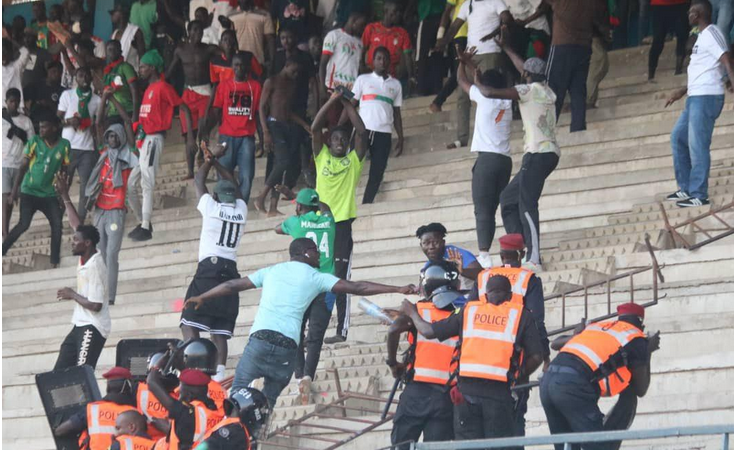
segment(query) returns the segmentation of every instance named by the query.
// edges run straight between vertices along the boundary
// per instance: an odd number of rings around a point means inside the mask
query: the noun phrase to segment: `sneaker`
[[[146,241],[152,239],[152,230],[146,229],[141,227],[137,234],[130,237],[134,241]]]
[[[522,267],[531,271],[536,274],[540,273],[544,270],[541,264],[537,264],[531,261],[527,260],[522,263]]]
[[[335,336],[328,337],[324,339],[324,344],[329,344],[342,343],[346,341],[346,337],[345,337],[341,335],[333,335]]]
[[[666,200],[671,201],[682,201],[687,200],[691,197],[688,194],[681,190],[679,190],[671,194],[666,197]]]
[[[300,401],[303,406],[309,405],[311,401],[311,388],[312,380],[310,376],[306,375],[298,381],[298,386]]]
[[[480,253],[477,259],[481,266],[485,269],[491,268],[493,266],[490,254],[488,253]]]
[[[135,237],[139,234],[141,229],[142,229],[142,224],[138,224],[129,234],[128,232],[128,237],[131,239],[135,239]]]
[[[708,199],[700,199],[692,197],[685,200],[676,202],[676,205],[683,208],[688,207],[697,207],[711,204]]]

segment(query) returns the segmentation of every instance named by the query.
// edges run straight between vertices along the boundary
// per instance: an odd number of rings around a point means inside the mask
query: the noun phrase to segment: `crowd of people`
[[[36,210],[45,214],[51,227],[50,264],[59,266],[64,212],[74,232],[72,254],[79,257],[76,288],[60,288],[57,299],[74,301],[73,328],[62,344],[55,369],[85,364],[95,367],[111,329],[109,307],[115,303],[127,212],[130,207],[138,224],[126,235],[133,241],[153,240],[154,192],[166,142],[178,110],[189,179],[193,180],[202,221],[197,270],[187,290],[179,324],[185,342],[209,342],[213,360],[204,370],[188,367],[174,382],[161,374],[166,363],[152,364],[150,390],[168,413],[156,427],[168,446],[190,448],[205,441],[224,413],[212,414],[205,388],[224,380],[230,341],[236,331],[240,291],[262,288],[254,322],[234,375],[231,401],[237,404],[255,379],[264,379],[262,395],[271,410],[295,373],[302,403],[309,404],[322,346],[348,340],[351,295],[397,294],[422,296],[390,312],[395,321],[388,332],[388,367],[408,382],[394,419],[393,444],[399,446],[423,436],[427,441],[523,435],[528,390],[510,391],[543,365],[541,398],[552,434],[619,427],[624,420],[605,422],[596,404],[600,395],[621,395],[621,415],[635,413],[627,398],[645,395],[649,381],[649,354],[657,348],[657,337],[643,334],[644,311],[634,304],[620,306],[618,321],[578,328],[575,334],[549,343],[544,323],[539,203],[545,183],[561,160],[555,126],[570,93],[570,133],[586,130],[586,109],[596,107],[599,85],[608,70],[607,51],[619,29],[629,30],[629,14],[620,22],[615,1],[590,0],[399,0],[322,2],[317,6],[301,0],[182,1],[175,0],[119,2],[109,12],[114,30],[106,41],[93,34],[92,12],[79,0],[49,7],[35,1],[30,27],[20,15],[3,27],[3,256],[30,226]],[[353,249],[352,226],[358,215],[357,189],[366,159],[370,166],[362,204],[375,203],[390,155],[399,156],[405,147],[400,106],[408,95],[436,95],[429,108],[436,114],[457,87],[456,139],[447,147],[460,149],[469,143],[471,102],[477,103],[470,151],[478,154],[472,170],[472,190],[479,254],[446,243],[447,228],[434,222],[415,232],[426,259],[418,287],[350,281]],[[707,205],[711,137],[734,73],[727,39],[732,15],[719,1],[650,0],[653,32],[648,77],[653,83],[667,34],[677,36],[675,74],[681,73],[689,52],[688,85],[672,94],[666,107],[687,95],[686,105],[670,137],[678,190],[667,197],[682,207]],[[252,208],[275,218],[281,198],[296,202],[296,215],[284,219],[273,232],[291,236],[290,260],[241,277],[237,265],[238,252]],[[106,374],[111,401],[126,408],[110,407],[128,434],[152,440],[150,414],[146,433],[140,415],[125,412],[136,404],[127,372],[116,369]],[[511,123],[522,119],[524,138],[522,164],[512,178]],[[79,433],[100,409],[90,410],[55,433]],[[499,207],[506,234],[500,238],[500,262],[490,258]],[[407,331],[411,349],[405,362],[396,361],[399,337]],[[254,186],[255,165],[262,156],[266,169],[264,186]],[[337,310],[336,335],[325,337],[334,305]],[[210,194],[206,183],[213,166],[218,180]],[[10,228],[13,205],[20,204],[19,221]],[[79,183],[77,204],[71,200],[70,185]],[[252,435],[234,412],[231,423]],[[170,395],[180,380],[180,397]],[[550,347],[561,353],[551,362]]]

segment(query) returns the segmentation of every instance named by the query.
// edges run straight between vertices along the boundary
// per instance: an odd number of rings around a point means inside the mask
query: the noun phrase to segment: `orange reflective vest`
[[[451,360],[459,337],[453,337],[442,342],[436,339],[428,339],[417,333],[417,341],[412,333],[408,333],[408,342],[414,347],[414,356],[409,368],[413,373],[413,381],[431,383],[443,385],[449,381],[451,373]],[[426,321],[432,323],[442,320],[450,316],[452,312],[439,309],[434,306],[432,302],[424,301],[416,303],[419,315]]]
[[[124,411],[135,410],[134,406],[122,405],[110,401],[102,400],[101,401],[93,402],[87,404],[87,430],[80,435],[79,442],[80,448],[85,448],[89,450],[107,450],[112,443],[115,433],[115,424],[117,416]]]
[[[138,436],[123,435],[115,438],[115,439],[120,445],[120,450],[151,450],[154,446],[156,444],[156,440]]]
[[[645,338],[644,333],[637,327],[629,323],[621,321],[608,321],[589,325],[579,334],[573,337],[560,351],[572,354],[584,361],[595,373],[626,345],[636,338]],[[605,373],[603,369],[600,374],[599,384],[602,396],[609,397],[617,395],[629,385],[631,380],[631,373],[625,365],[620,367],[610,368],[613,373]]]
[[[246,434],[247,438],[246,446],[241,447],[244,450],[251,450],[251,442],[249,433],[246,427],[241,424],[238,418],[227,417],[220,421],[219,424],[214,427],[207,432],[201,442],[203,443],[205,441],[217,431],[222,428],[234,424],[236,424],[242,428]]]
[[[497,305],[479,300],[468,302],[464,308],[463,325],[459,364],[459,376],[505,382],[509,381],[508,374],[511,368],[511,361],[513,356],[515,343],[523,310],[523,305],[510,301]]]
[[[190,403],[195,409],[195,422],[193,442],[191,448],[193,448],[201,442],[207,431],[216,426],[223,419],[223,414],[221,410],[209,410],[201,401],[195,400]],[[179,450],[180,441],[175,431],[175,420],[171,420],[171,429],[169,443],[169,450]]]
[[[524,296],[526,295],[530,279],[534,272],[521,267],[516,267],[507,266],[495,267],[483,270],[478,276],[477,281],[477,286],[480,300],[487,302],[486,289],[486,283],[491,276],[501,275],[506,277],[510,281],[512,288],[512,296],[511,301],[516,302],[520,304],[524,304]]]
[[[227,393],[218,381],[211,380],[208,385],[208,389],[207,396],[214,401],[216,405],[218,410],[221,410],[223,415],[223,407],[224,401],[227,397]],[[174,391],[175,398],[178,398],[179,394],[179,388],[177,387]]]
[[[137,395],[137,403],[138,411],[146,417],[148,421],[147,433],[154,439],[166,436],[150,422],[154,419],[168,419],[168,412],[165,408],[149,389],[147,383],[141,382],[138,384]],[[171,395],[175,398],[178,398],[178,393],[175,392]]]
[[[167,439],[166,437],[162,437],[152,446],[153,450],[168,450],[168,444]]]

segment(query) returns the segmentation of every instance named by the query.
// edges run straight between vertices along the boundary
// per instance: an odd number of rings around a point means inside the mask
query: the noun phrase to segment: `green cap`
[[[217,182],[213,191],[217,194],[219,202],[224,203],[230,203],[234,204],[236,201],[237,186],[234,183],[228,180],[222,179]]]
[[[304,188],[299,191],[296,198],[296,202],[303,205],[308,206],[312,206],[314,207],[319,205],[319,196],[317,192],[313,189],[308,188]]]

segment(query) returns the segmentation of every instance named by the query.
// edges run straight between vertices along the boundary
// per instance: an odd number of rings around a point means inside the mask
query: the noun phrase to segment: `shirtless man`
[[[272,170],[266,179],[264,189],[255,201],[255,208],[264,213],[266,196],[272,192],[268,214],[268,218],[283,214],[277,210],[279,194],[273,187],[282,184],[292,189],[295,185],[300,174],[299,138],[302,134],[296,127],[300,126],[308,132],[310,128],[300,115],[292,108],[292,100],[296,92],[296,82],[300,68],[298,60],[292,57],[286,59],[285,64],[280,72],[266,81],[263,88],[263,93],[260,100],[260,119],[263,133],[265,152],[274,151],[274,162]]]
[[[203,24],[198,20],[194,20],[188,23],[187,30],[189,38],[187,42],[180,43],[174,52],[173,59],[165,75],[165,79],[171,79],[172,74],[176,71],[180,64],[183,68],[185,88],[182,97],[183,101],[191,110],[194,139],[196,139],[200,119],[205,117],[206,112],[212,92],[209,80],[209,63],[213,56],[221,54],[221,50],[217,46],[204,44],[201,42],[203,35]],[[194,179],[194,155],[187,152],[188,175],[186,179]],[[180,116],[182,135],[186,137],[188,131],[185,124],[183,116]]]
[[[129,10],[125,9],[122,5],[116,5],[110,12],[112,25],[114,26],[114,30],[110,39],[119,41],[122,48],[122,55],[125,61],[129,63],[134,67],[136,71],[139,69],[139,59],[146,51],[144,36],[142,30],[134,24],[129,23]]]

